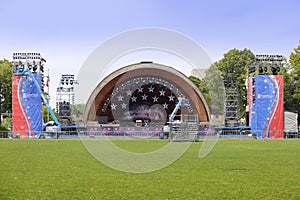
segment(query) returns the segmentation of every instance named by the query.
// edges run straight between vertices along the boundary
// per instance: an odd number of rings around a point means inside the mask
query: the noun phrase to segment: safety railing
[[[97,138],[104,138],[102,137],[121,139],[159,139],[164,134],[163,129],[154,130],[150,130],[118,129],[106,129],[102,130],[98,129],[96,130],[79,130],[71,131],[49,132],[40,131],[33,134],[29,134],[27,132],[13,131],[0,131],[0,138],[23,139],[48,139],[52,138],[57,139],[66,139]],[[269,131],[269,132],[258,130],[217,130],[217,131],[210,127],[200,127],[198,131],[197,137],[200,139],[210,136],[217,136],[221,139],[233,139],[237,138],[252,139],[300,139],[300,132]],[[193,130],[193,135],[195,135],[194,132]]]

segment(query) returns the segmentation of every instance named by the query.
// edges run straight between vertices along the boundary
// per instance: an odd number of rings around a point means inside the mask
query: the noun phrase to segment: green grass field
[[[179,159],[169,166],[158,171],[147,173],[135,174],[120,172],[109,168],[92,157],[87,151],[80,140],[0,140],[0,178],[0,199],[300,199],[300,140],[271,140],[267,141],[249,140],[225,140],[219,141],[209,155],[203,159],[198,159],[198,153],[202,142],[193,143],[186,153]],[[148,152],[165,145],[167,141],[113,141],[119,146],[132,152]]]

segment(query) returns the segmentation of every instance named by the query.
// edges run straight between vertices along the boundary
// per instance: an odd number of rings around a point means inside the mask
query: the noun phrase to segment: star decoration
[[[138,92],[143,92],[143,87],[139,87],[138,90]]]
[[[116,110],[117,104],[116,106],[113,102],[113,104],[111,104],[111,108],[112,110]]]
[[[174,97],[175,98],[172,94],[169,96],[167,97],[169,97],[169,101],[174,101]]]
[[[122,109],[126,109],[126,104],[124,103],[122,103],[121,106]]]
[[[165,96],[165,92],[167,92],[162,89],[162,90],[158,92],[160,92],[160,96]]]
[[[154,92],[154,87],[151,86],[148,88],[149,92]]]
[[[120,95],[116,98],[118,98],[118,101],[123,101],[123,97],[124,96]]]
[[[147,100],[147,96],[148,97],[145,93],[142,97],[142,100]]]
[[[127,96],[131,96],[132,92],[131,90],[127,90],[126,92]]]
[[[132,96],[131,98],[132,102],[136,102],[137,98],[138,97]]]
[[[153,98],[152,96],[153,102],[158,102],[158,97],[154,96]]]
[[[168,104],[166,102],[162,105],[164,109],[168,109]]]

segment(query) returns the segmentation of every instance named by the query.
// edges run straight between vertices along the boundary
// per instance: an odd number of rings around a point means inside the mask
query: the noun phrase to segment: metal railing
[[[104,138],[129,139],[159,139],[163,131],[162,129],[149,131],[150,130],[115,130],[99,130],[89,131],[85,130],[67,131],[62,131],[55,133],[41,131],[34,135],[30,135],[30,138],[25,132],[11,131],[0,131],[0,138],[25,139],[46,139],[50,138],[59,139],[65,139],[98,138]],[[211,128],[202,128],[197,131],[193,131],[192,136],[200,139],[204,138],[208,136],[219,136],[220,139],[232,139],[236,138],[253,139],[276,139],[275,135],[276,136],[281,136],[280,139],[300,139],[300,132],[291,132],[275,131],[271,131],[267,134],[263,131],[255,130],[257,131],[249,130],[228,130],[216,131]],[[183,134],[187,134],[184,131]]]

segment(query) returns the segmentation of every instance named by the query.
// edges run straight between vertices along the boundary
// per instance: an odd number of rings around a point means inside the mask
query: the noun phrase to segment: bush
[[[0,138],[8,138],[8,129],[2,126],[0,126]]]

